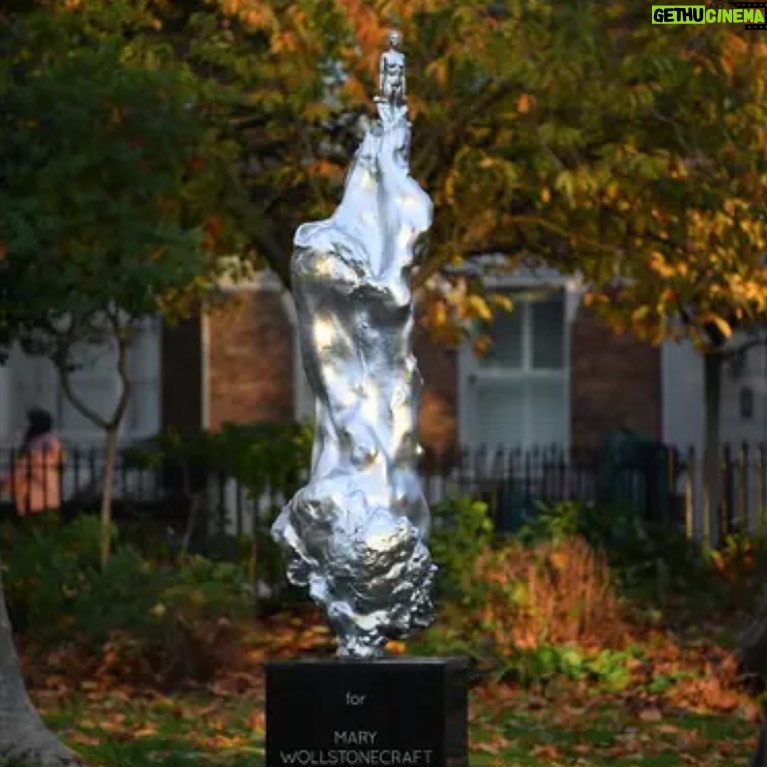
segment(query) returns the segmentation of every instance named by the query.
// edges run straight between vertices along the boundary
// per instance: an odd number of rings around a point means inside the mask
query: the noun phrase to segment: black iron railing
[[[645,443],[622,450],[551,446],[523,450],[504,446],[465,448],[440,454],[425,450],[419,465],[425,495],[431,504],[458,493],[486,499],[499,530],[513,529],[534,513],[538,505],[570,501],[630,505],[643,519],[679,525],[690,535],[715,543],[734,530],[763,531],[767,520],[767,450],[764,445],[723,446],[712,462],[692,448],[683,452],[663,445]],[[263,526],[286,498],[267,487],[254,499],[241,480],[203,465],[190,466],[166,460],[156,465],[137,465],[130,450],[119,450],[113,486],[114,519],[145,516],[187,526],[189,513],[194,513],[194,524],[201,529],[248,535]],[[0,478],[5,480],[0,502],[5,514],[49,503],[70,515],[99,508],[106,459],[104,449],[69,446],[62,461],[54,463],[24,461],[22,452],[0,449]],[[702,481],[709,466],[716,466],[715,498],[711,496],[712,483]]]

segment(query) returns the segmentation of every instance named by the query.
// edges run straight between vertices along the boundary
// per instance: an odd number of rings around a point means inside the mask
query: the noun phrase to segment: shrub
[[[244,618],[252,609],[246,569],[241,565],[223,562],[213,562],[197,555],[189,559],[173,572],[168,584],[160,596],[160,604],[167,606],[180,615],[185,615],[190,619],[216,619],[224,615],[231,619]]]
[[[437,585],[440,596],[447,599],[461,600],[468,592],[472,572],[477,561],[490,546],[493,538],[493,526],[488,514],[488,508],[485,503],[473,500],[466,496],[458,496],[441,502],[432,508],[432,530],[429,542],[429,547],[433,558],[439,569]]]
[[[97,646],[107,640],[112,632],[125,629],[135,636],[145,636],[153,630],[152,608],[164,584],[164,573],[143,559],[134,548],[118,544],[104,570],[93,569],[82,577],[78,588],[70,593],[66,609],[72,631],[90,645]]]
[[[519,538],[531,546],[541,541],[557,542],[568,536],[581,536],[595,549],[604,553],[612,569],[616,584],[639,600],[664,603],[697,592],[696,603],[705,611],[713,609],[726,598],[726,583],[717,571],[718,560],[703,550],[697,542],[689,540],[681,528],[644,526],[634,510],[627,505],[604,505],[574,502],[566,502],[553,505],[540,505],[538,517],[521,531]]]
[[[99,519],[83,515],[67,526],[54,520],[25,520],[5,531],[3,543],[6,596],[15,627],[50,645],[63,639],[76,640],[95,652],[103,648],[105,666],[102,672],[158,676],[166,680],[209,675],[224,660],[231,621],[249,614],[253,604],[245,565],[212,562],[201,557],[192,557],[178,563],[176,567],[158,566],[144,560],[135,548],[120,541],[115,531],[115,550],[105,570],[99,567]]]
[[[605,505],[574,501],[566,501],[555,504],[540,503],[535,518],[520,531],[519,538],[530,543],[538,541],[560,541],[565,538],[575,536],[582,536],[593,546],[600,549],[643,552],[646,548],[649,538],[636,513],[629,505]]]
[[[587,652],[575,646],[569,645],[553,645],[545,644],[531,650],[520,650],[504,664],[501,675],[524,685],[546,683],[562,677],[575,681],[586,681],[612,691],[618,691],[625,688],[631,681],[631,660],[642,656],[633,646],[619,651],[607,648],[596,652]]]
[[[461,582],[461,598],[446,600],[439,621],[416,644],[416,651],[439,654],[461,653],[481,658],[526,680],[532,676],[560,673],[577,648],[583,672],[618,684],[618,673],[613,666],[601,672],[590,664],[599,650],[619,651],[625,648],[629,635],[620,600],[616,594],[605,555],[592,547],[581,536],[572,536],[552,541],[543,541],[536,544],[514,540],[495,546],[486,546],[473,563],[467,563]],[[555,663],[551,660],[553,652],[559,660]]]
[[[193,531],[210,521],[213,510],[205,507],[206,477],[233,477],[245,491],[248,499],[254,507],[266,492],[273,498],[290,498],[299,488],[310,462],[313,434],[311,425],[262,422],[255,424],[225,424],[218,432],[202,432],[193,438],[184,438],[174,430],[166,430],[140,449],[132,449],[129,454],[132,465],[143,467],[164,467],[167,476],[173,477],[189,507],[187,530],[179,550],[182,557],[188,553]],[[281,554],[268,531],[281,508],[276,503],[269,509],[252,515],[253,527],[247,531],[247,550],[245,554],[252,593],[258,594],[257,584],[264,583],[276,594],[289,594]],[[218,535],[214,541],[206,532],[205,549],[213,554],[221,549],[222,542],[227,548],[239,547],[241,542],[225,541],[226,536]]]
[[[482,554],[472,574],[473,584],[471,602],[474,609],[467,617],[473,624],[473,630],[491,639],[498,653],[506,657],[518,649],[534,649],[543,645],[576,644],[583,646],[618,646],[626,634],[619,602],[614,592],[610,572],[605,558],[580,537],[570,537],[557,542],[543,543],[533,548],[515,542]]]
[[[24,519],[4,527],[2,538],[5,595],[12,620],[18,631],[28,629],[42,638],[49,638],[69,629],[72,623],[71,604],[76,595],[93,580],[98,572],[101,528],[98,517],[82,516],[69,525],[62,524],[56,515],[46,515]]]

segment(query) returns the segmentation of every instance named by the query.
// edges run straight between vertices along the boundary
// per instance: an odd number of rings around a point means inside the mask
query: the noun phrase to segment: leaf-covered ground
[[[755,702],[738,689],[735,666],[727,652],[715,645],[699,642],[680,643],[658,635],[647,661],[632,661],[632,683],[620,693],[608,693],[583,680],[551,683],[544,689],[525,689],[490,679],[471,692],[471,767],[632,767],[670,767],[674,765],[716,765],[746,767],[756,739],[758,712]],[[164,694],[145,686],[115,685],[114,678],[88,674],[88,678],[77,678],[83,667],[65,649],[48,657],[45,663],[27,663],[34,701],[51,727],[92,765],[115,767],[206,765],[215,767],[260,767],[264,756],[263,661],[269,657],[285,657],[298,653],[326,653],[329,649],[327,631],[316,623],[297,621],[262,627],[259,634],[243,638],[230,665],[206,685]]]
[[[570,696],[548,699],[491,688],[473,692],[471,704],[471,766],[478,767],[557,767],[561,765],[670,767],[674,765],[721,765],[745,767],[754,744],[755,726],[743,712],[709,715],[671,708],[634,709],[623,700],[600,698],[576,700]],[[257,767],[263,763],[264,723],[262,699],[257,693],[134,698],[118,691],[108,695],[94,694],[68,704],[43,705],[46,719],[91,764],[130,767],[152,764],[172,766],[197,764],[224,767]]]

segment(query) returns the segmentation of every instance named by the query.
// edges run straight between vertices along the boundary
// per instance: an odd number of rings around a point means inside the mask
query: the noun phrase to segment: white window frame
[[[77,445],[102,445],[104,437],[103,431],[94,424],[85,429],[67,429],[63,421],[64,407],[71,407],[62,390],[55,367],[47,357],[27,355],[15,344],[6,363],[0,370],[0,447],[18,447],[24,433],[26,410],[32,406],[44,408],[52,414],[56,431],[66,443]],[[156,381],[155,392],[151,395],[158,398],[159,431],[162,425],[161,398],[162,356],[162,339],[159,317],[147,320],[156,336],[160,361],[158,369],[145,376],[140,372],[130,371],[134,379],[150,384]],[[131,426],[127,412],[119,433],[120,442],[124,443],[154,435],[136,431]],[[110,367],[110,375],[98,375],[98,379],[106,385],[110,379],[113,383],[113,392],[116,399],[119,385],[117,370]],[[105,344],[99,355],[113,355],[113,351]],[[73,374],[75,390],[77,390],[78,373]],[[79,374],[88,377],[88,365]],[[98,412],[108,418],[112,414]]]
[[[65,442],[80,445],[85,445],[102,442],[104,438],[104,432],[98,425],[89,421],[86,428],[70,428],[65,423],[65,409],[77,410],[65,395],[55,367],[51,365],[52,384],[55,395],[55,407],[53,413],[55,427],[57,432]],[[90,371],[87,363],[84,367],[70,374],[71,385],[76,395],[81,394],[78,390],[78,379],[80,375],[88,383],[103,383],[106,392],[107,385],[111,384],[110,396],[116,401],[119,393],[119,381],[117,371],[111,371],[111,375],[95,375],[96,371]],[[87,402],[95,411],[99,415],[106,419],[111,418],[112,412],[105,412]],[[103,353],[111,357],[115,352],[108,346],[104,344]],[[78,411],[78,418],[84,418]],[[94,373],[89,377],[89,371]]]
[[[150,438],[155,436],[162,430],[162,356],[163,352],[162,335],[162,322],[159,314],[141,319],[136,325],[135,334],[150,334],[150,342],[156,344],[156,366],[152,369],[148,369],[142,365],[132,348],[128,351],[129,369],[129,375],[134,386],[121,429],[121,434],[128,440],[138,440]],[[144,390],[149,392],[149,396],[156,399],[157,422],[153,424],[147,429],[141,430],[132,423],[133,409],[137,406],[139,386],[148,387]]]
[[[568,450],[571,440],[571,327],[577,312],[583,292],[582,281],[577,277],[565,277],[553,270],[546,269],[536,270],[524,268],[507,275],[494,275],[484,278],[485,287],[490,291],[542,290],[561,291],[563,296],[563,367],[559,370],[533,369],[532,361],[531,305],[528,301],[512,310],[523,309],[522,322],[522,364],[520,368],[482,366],[468,342],[461,345],[458,357],[458,434],[460,444],[475,448],[480,447],[483,443],[476,431],[477,422],[476,411],[477,397],[475,388],[476,382],[512,383],[516,382],[529,383],[539,380],[561,380],[563,388],[563,418],[565,422],[564,437],[561,447]],[[517,444],[504,444],[508,448],[531,449],[532,410],[526,401],[523,412],[525,420],[522,431],[522,440]],[[494,450],[498,445],[484,445],[489,450]]]
[[[143,431],[136,430],[131,422],[131,409],[136,404],[137,388],[133,391],[118,434],[119,443],[129,443],[135,440],[154,436],[162,427],[161,398],[162,354],[162,340],[161,323],[159,317],[149,317],[138,321],[137,333],[150,332],[154,334],[155,341],[158,345],[159,364],[157,371],[144,372],[136,368],[136,363],[131,348],[128,352],[129,375],[134,383],[154,385],[152,395],[158,399],[157,405],[158,421],[156,428]],[[65,428],[63,416],[65,407],[74,408],[63,392],[55,369],[51,364],[52,386],[54,394],[54,403],[53,412],[56,428],[64,441],[76,445],[100,444],[104,438],[103,430],[95,424],[90,424],[84,429]],[[115,404],[119,395],[121,385],[116,367],[116,351],[111,344],[103,344],[103,355],[110,355],[109,375],[98,376],[98,380],[106,384],[111,382],[112,393]],[[86,364],[81,370],[74,373],[72,383],[76,393],[78,373],[87,379],[90,367]],[[95,411],[104,418],[111,418],[112,412]]]

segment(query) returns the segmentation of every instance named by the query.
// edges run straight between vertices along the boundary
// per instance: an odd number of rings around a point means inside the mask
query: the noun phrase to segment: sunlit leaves
[[[400,26],[407,56],[410,114],[413,124],[411,171],[436,202],[428,257],[413,278],[422,289],[431,278],[482,253],[503,253],[510,267],[529,256],[569,273],[579,271],[591,286],[599,312],[616,327],[631,329],[654,341],[681,331],[701,341],[717,320],[736,326],[760,317],[766,303],[764,274],[767,122],[767,45],[764,37],[730,27],[690,26],[660,33],[647,22],[647,5],[636,0],[592,4],[527,0],[491,4],[469,0],[327,0],[214,0],[190,5],[174,1],[144,3],[134,0],[129,5],[137,27],[154,31],[152,55],[162,60],[161,50],[181,52],[189,75],[209,83],[208,109],[228,119],[227,152],[237,152],[250,200],[235,210],[244,236],[287,284],[293,232],[300,223],[329,215],[339,200],[346,171],[360,136],[360,117],[372,117],[379,56],[391,26]],[[438,336],[460,337],[460,328],[439,328],[463,317],[470,323],[482,319],[477,303],[471,310],[454,284],[461,311],[428,288],[422,292],[439,303],[422,315]],[[132,41],[124,46],[123,56],[149,56]],[[82,6],[105,8],[100,0],[83,1]],[[619,301],[614,295],[616,278],[623,282]]]

